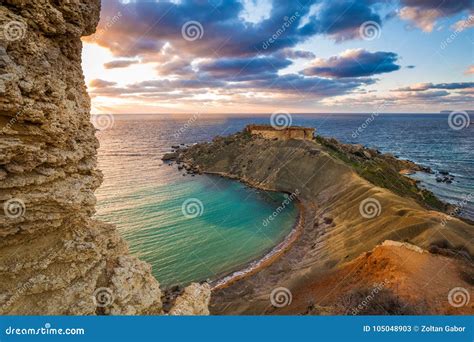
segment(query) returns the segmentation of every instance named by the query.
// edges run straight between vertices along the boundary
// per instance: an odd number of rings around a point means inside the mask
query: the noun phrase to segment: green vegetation
[[[355,154],[343,150],[340,145],[336,145],[327,139],[318,136],[314,139],[324,147],[329,154],[351,166],[358,174],[376,186],[383,187],[401,196],[413,198],[418,202],[428,208],[442,211],[446,211],[447,205],[440,200],[431,192],[425,189],[420,189],[414,180],[400,174],[401,166],[396,164],[401,162],[392,157],[387,157],[383,155],[378,155],[371,158],[363,158]]]

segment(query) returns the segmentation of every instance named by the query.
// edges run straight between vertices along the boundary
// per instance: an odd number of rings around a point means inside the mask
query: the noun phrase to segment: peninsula
[[[209,173],[240,180],[254,187],[299,194],[304,222],[303,232],[287,251],[271,264],[244,278],[213,291],[211,302],[211,314],[347,314],[357,301],[362,301],[374,286],[381,286],[378,302],[359,313],[374,314],[454,314],[473,313],[473,305],[456,308],[449,304],[447,298],[449,290],[457,286],[473,290],[472,241],[474,234],[473,225],[449,214],[454,209],[437,199],[431,192],[419,188],[416,182],[404,175],[404,170],[430,172],[423,167],[359,145],[345,145],[335,140],[311,135],[288,139],[289,134],[305,132],[313,133],[312,129],[296,128],[275,129],[270,126],[249,126],[243,131],[227,137],[217,137],[210,142],[176,150],[177,161],[193,172]],[[292,304],[281,307],[272,305],[269,299],[273,289],[284,287],[292,293]]]

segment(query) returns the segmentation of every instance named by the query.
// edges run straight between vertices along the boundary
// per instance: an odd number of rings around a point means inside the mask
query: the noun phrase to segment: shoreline
[[[228,274],[215,280],[210,283],[211,291],[223,289],[262,270],[271,265],[291,249],[294,244],[301,236],[304,230],[305,218],[305,208],[301,200],[296,196],[296,203],[298,210],[298,215],[292,229],[284,239],[261,257],[250,262],[243,268]],[[281,192],[274,189],[264,187],[264,186],[255,184],[248,180],[224,173],[205,171],[202,173],[223,177],[229,179],[236,180],[252,188],[266,191]]]
[[[262,257],[249,263],[245,268],[241,269],[210,283],[211,291],[223,289],[260,271],[271,265],[281,257],[289,250],[293,247],[294,244],[302,234],[304,226],[304,208],[300,201],[298,200],[297,204],[299,211],[297,219],[290,233],[286,236],[284,240],[274,247]]]

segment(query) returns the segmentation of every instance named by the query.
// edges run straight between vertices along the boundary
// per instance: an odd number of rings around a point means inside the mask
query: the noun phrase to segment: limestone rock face
[[[96,150],[98,146],[94,128],[90,121],[90,104],[81,67],[81,36],[93,34],[99,18],[100,0],[81,1],[77,0],[41,1],[5,0],[0,3],[0,277],[0,314],[162,314],[161,291],[149,265],[128,254],[128,248],[113,226],[92,219],[96,200],[94,194],[103,179],[96,167]],[[210,293],[203,286],[200,301],[205,303]]]
[[[184,289],[186,290],[176,299],[174,307],[170,311],[170,315],[209,315],[209,311],[208,307],[210,300],[210,288],[208,284],[201,285],[194,283]]]

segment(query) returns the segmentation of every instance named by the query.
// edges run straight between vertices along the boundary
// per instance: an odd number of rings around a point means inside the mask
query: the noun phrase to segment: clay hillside
[[[474,227],[472,223],[447,215],[452,209],[437,199],[431,192],[419,189],[415,181],[401,174],[402,170],[424,170],[419,165],[357,145],[344,145],[333,139],[318,137],[303,140],[267,138],[248,130],[226,137],[216,137],[213,141],[177,151],[178,161],[194,171],[212,173],[240,180],[255,187],[293,193],[298,190],[305,222],[303,234],[286,253],[270,266],[245,279],[213,292],[211,312],[219,314],[257,314],[268,313],[303,314],[342,313],[372,288],[373,284],[383,282],[384,296],[379,298],[387,302],[377,313],[473,313],[472,304],[457,309],[447,303],[450,289],[457,287],[473,290],[473,270],[472,266]],[[269,303],[270,292],[277,287],[286,287],[293,292],[294,304],[278,310]]]

